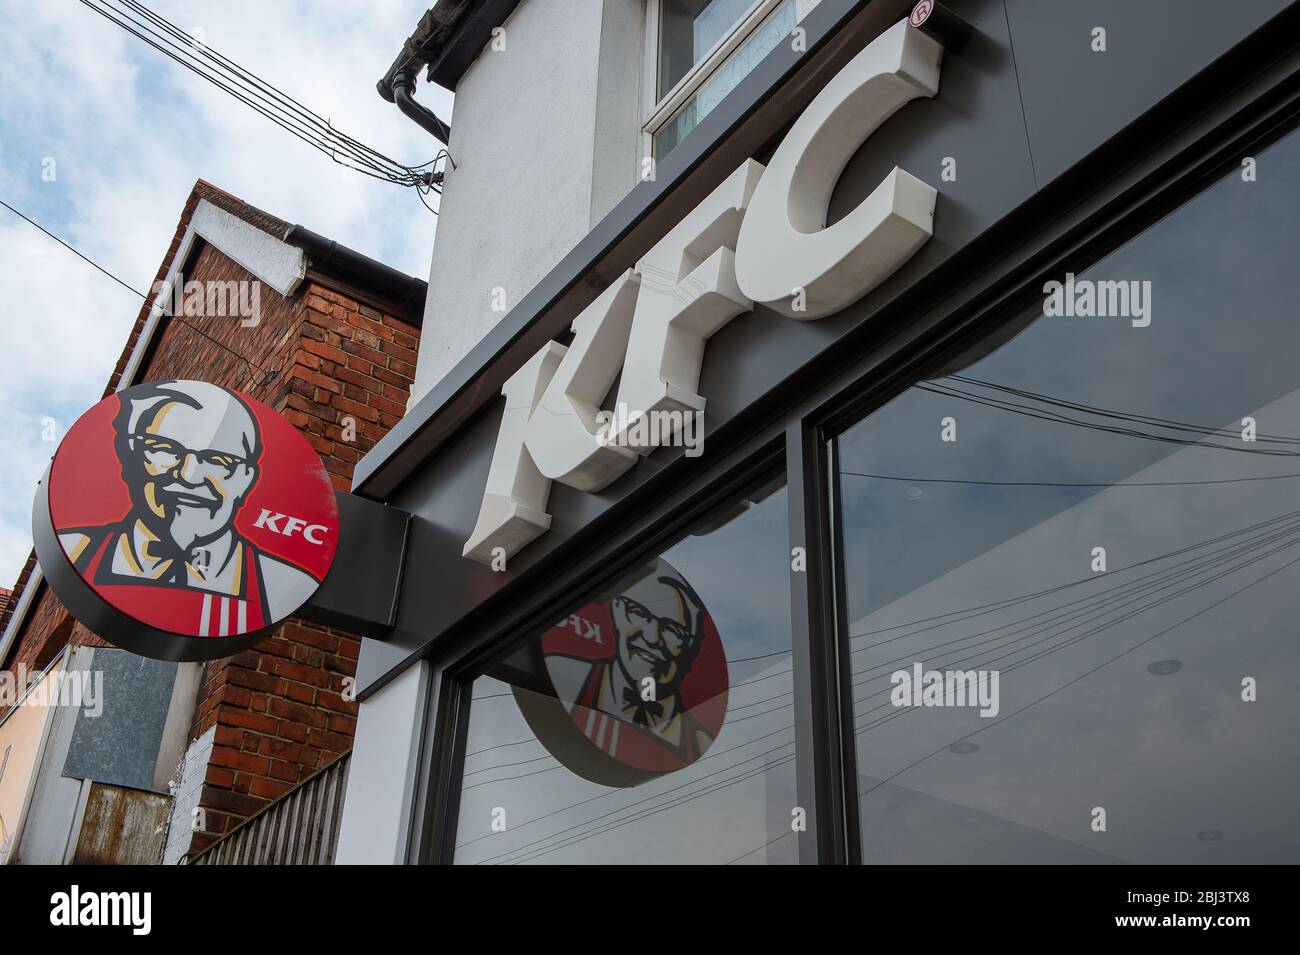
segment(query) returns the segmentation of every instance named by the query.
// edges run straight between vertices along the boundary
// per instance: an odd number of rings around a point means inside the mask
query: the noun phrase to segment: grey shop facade
[[[412,727],[385,727],[412,742],[401,850],[408,862],[898,863],[1293,862],[1300,856],[1294,694],[1300,521],[1290,497],[1300,425],[1300,377],[1294,361],[1294,223],[1300,219],[1300,12],[1285,2],[1080,4],[953,0],[919,28],[905,23],[915,4],[824,0],[801,22],[802,42],[776,48],[358,464],[352,492],[361,517],[320,597],[366,633],[357,676],[364,737],[366,707],[415,666],[422,675]],[[745,242],[745,204],[732,202],[675,248],[677,273],[656,287],[637,266],[750,162],[761,167],[742,195],[754,202],[806,116],[820,109],[779,197],[800,236],[852,222],[900,169],[934,191],[930,232],[881,240],[896,262],[859,295],[840,282],[815,320],[758,298],[724,317],[697,304],[724,284],[709,262],[784,284],[804,260],[767,233]],[[676,352],[642,352],[611,291],[630,278],[680,304],[696,346],[703,443],[626,451],[620,472],[581,470],[539,487],[529,422],[567,350],[583,351],[564,389],[579,423],[614,407],[632,368]],[[864,50],[896,31],[935,51],[936,93],[879,90],[817,102]],[[981,674],[974,706],[921,692],[930,672]],[[343,841],[365,839],[369,797],[351,782]],[[489,484],[515,519],[483,523]],[[511,392],[510,382],[554,352],[548,367]]]

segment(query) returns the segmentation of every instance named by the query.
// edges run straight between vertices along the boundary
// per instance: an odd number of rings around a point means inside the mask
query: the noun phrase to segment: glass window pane
[[[1294,223],[1300,219],[1300,136],[1292,134],[1258,156],[1258,182],[1231,174],[1097,264],[1044,294],[1045,305],[842,434],[835,447],[844,523],[841,564],[849,630],[863,855],[866,862],[978,862],[1293,863],[1300,860],[1300,767],[1295,759],[1300,699],[1291,689],[1300,673],[1300,510],[1300,372],[1295,302]]]
[[[769,53],[789,35],[797,20],[795,0],[784,0],[763,21],[700,86],[697,90],[654,135],[654,153],[656,159],[661,159],[717,105]],[[668,90],[670,86],[660,91],[661,98]]]
[[[658,98],[665,96],[682,78],[741,18],[754,0],[662,0],[660,17]]]
[[[473,684],[455,858],[458,863],[500,862],[577,863],[791,863],[797,861],[791,811],[796,806],[786,493],[783,484],[773,480],[566,616]]]

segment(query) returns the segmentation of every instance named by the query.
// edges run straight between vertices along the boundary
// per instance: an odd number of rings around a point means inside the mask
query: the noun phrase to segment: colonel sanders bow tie
[[[158,556],[158,566],[165,564],[166,568],[156,579],[161,582],[176,586],[186,586],[189,581],[188,569],[192,568],[197,576],[201,579],[205,578],[210,557],[209,551],[201,549],[191,554],[185,550],[175,546],[168,546],[168,542],[159,541],[152,544],[151,551],[156,554],[159,549],[163,552]]]
[[[642,725],[649,725],[652,718],[657,720],[662,717],[664,710],[663,704],[654,700],[644,700],[636,690],[626,686],[623,690],[623,701],[625,710],[633,710],[632,717],[633,722]]]

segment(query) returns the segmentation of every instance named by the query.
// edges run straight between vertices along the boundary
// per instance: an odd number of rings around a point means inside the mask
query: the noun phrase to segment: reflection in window
[[[673,148],[782,41],[788,39],[798,19],[796,0],[783,0],[747,37],[673,114],[654,135],[654,156],[660,160]],[[674,29],[686,36],[684,28],[674,28],[670,11],[678,8],[672,0],[664,3],[665,25],[661,29],[660,97],[666,95],[685,73],[739,17],[749,4],[743,0],[730,4],[722,0],[713,0],[695,22],[697,27],[717,8],[739,7],[735,16],[722,22],[724,17],[710,18],[703,33],[697,29],[694,59],[687,63],[684,52],[688,47],[684,40],[676,45],[683,52],[673,60],[671,39]],[[685,63],[685,68],[679,72],[669,66],[669,61]],[[700,49],[697,43],[705,41],[707,45]]]
[[[617,584],[578,607],[473,684],[455,859],[459,863],[493,862],[782,863],[797,861],[792,819],[795,797],[787,516],[784,485],[774,481],[754,491],[662,554],[629,570]]]
[[[661,100],[690,70],[740,19],[751,5],[751,0],[662,0],[660,11],[659,42],[659,67],[657,95]]]
[[[835,449],[843,513],[842,575],[847,612],[863,855],[866,862],[1292,862],[1300,860],[1300,771],[1294,758],[1300,699],[1291,690],[1300,675],[1300,504],[1300,367],[1296,362],[1294,222],[1300,217],[1300,136],[1293,134],[1257,157],[1270,174],[1251,184],[1232,174],[1073,280],[1074,318],[1035,314],[908,391],[838,438]],[[952,703],[975,683],[952,678],[952,672],[998,674],[995,714]],[[1150,282],[1145,317],[1134,304],[1147,288],[1103,283]]]

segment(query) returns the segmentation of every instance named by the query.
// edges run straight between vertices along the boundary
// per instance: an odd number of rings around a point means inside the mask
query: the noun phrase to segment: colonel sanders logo
[[[100,403],[73,426],[52,462],[46,490],[49,520],[63,557],[91,594],[140,626],[134,629],[208,640],[259,635],[298,609],[316,590],[328,569],[337,543],[337,514],[332,487],[313,449],[295,429],[264,405],[213,384],[191,381],[170,381],[136,386]],[[205,658],[236,651],[217,644],[190,652],[128,645],[137,651],[176,659]],[[85,625],[111,627],[130,644],[131,630],[91,609]],[[87,595],[79,588],[69,606],[86,605]],[[38,501],[36,520],[39,546],[43,511]],[[50,577],[61,597],[59,568]],[[38,545],[43,569],[48,561]]]
[[[719,733],[726,713],[728,685],[725,655],[713,621],[697,593],[671,565],[660,559],[620,585],[611,595],[585,605],[542,635],[537,646],[552,693],[543,694],[516,688],[515,697],[535,733],[558,759],[581,776],[610,785],[629,786],[690,765],[701,757]]]

